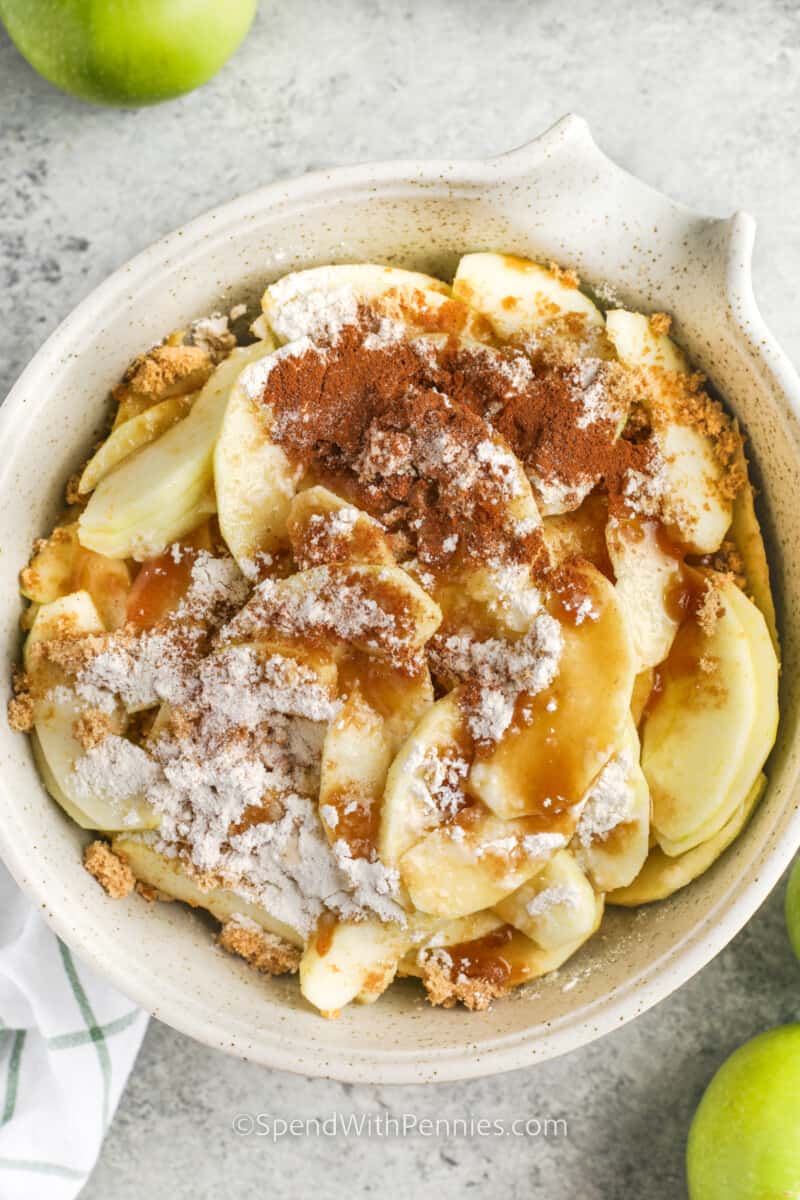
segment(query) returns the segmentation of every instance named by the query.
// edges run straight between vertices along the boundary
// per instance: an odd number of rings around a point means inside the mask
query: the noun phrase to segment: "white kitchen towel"
[[[0,1200],[69,1200],[78,1195],[95,1163],[107,1129],[140,1046],[148,1016],[78,960],[52,932],[0,863]]]

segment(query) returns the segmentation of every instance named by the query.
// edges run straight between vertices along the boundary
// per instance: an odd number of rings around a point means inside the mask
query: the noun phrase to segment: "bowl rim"
[[[583,1017],[552,1021],[542,1039],[540,1022],[510,1035],[486,1038],[451,1050],[344,1048],[327,1052],[327,1061],[319,1064],[320,1048],[289,1042],[280,1030],[271,1031],[254,1046],[245,1029],[221,1028],[166,980],[160,997],[138,979],[135,968],[126,969],[119,958],[109,963],[97,949],[90,919],[74,926],[50,905],[50,895],[26,862],[26,855],[0,823],[0,856],[21,888],[35,899],[53,930],[100,973],[141,1006],[180,1031],[200,1041],[275,1068],[354,1082],[404,1083],[464,1079],[513,1069],[575,1049],[636,1017],[673,992],[720,952],[768,896],[800,845],[800,807],[787,817],[790,836],[768,847],[754,877],[746,879],[735,896],[727,896],[700,917],[688,935],[650,967],[648,976],[633,976],[587,1008]],[[0,444],[15,440],[15,424],[33,380],[49,365],[58,363],[75,327],[95,320],[151,271],[187,257],[192,249],[266,208],[302,201],[307,204],[340,191],[382,191],[394,186],[423,190],[433,185],[482,190],[526,176],[566,146],[578,146],[601,157],[614,171],[689,219],[706,220],[699,213],[664,196],[608,160],[596,146],[583,119],[569,114],[535,139],[504,154],[480,160],[394,160],[325,169],[255,189],[206,212],[151,244],[108,276],[75,307],[45,341],[15,382],[0,410]],[[792,423],[800,423],[800,378],[762,319],[753,294],[751,265],[756,222],[741,211],[725,221],[712,221],[725,229],[727,324],[776,392],[782,396]],[[0,492],[6,472],[0,468]]]

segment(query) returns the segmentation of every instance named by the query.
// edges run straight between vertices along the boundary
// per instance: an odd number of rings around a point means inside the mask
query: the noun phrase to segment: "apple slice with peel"
[[[287,522],[288,532],[294,559],[301,568],[335,562],[368,563],[379,565],[395,565],[395,558],[383,527],[376,520],[322,486],[314,486],[298,493],[291,502]]]
[[[381,316],[401,322],[413,331],[440,330],[444,332],[458,332],[469,318],[469,310],[451,300],[449,285],[426,274],[375,264],[343,264],[313,268],[284,276],[266,289],[262,299],[262,310],[271,329],[281,342],[292,342],[303,337],[335,334],[341,324],[356,321],[359,305],[366,305]]]
[[[595,567],[585,562],[573,568],[592,614],[578,623],[566,618],[562,623],[563,645],[556,676],[551,686],[524,703],[530,714],[525,724],[512,725],[497,745],[474,761],[468,780],[468,791],[504,819],[575,806],[581,800],[603,765],[621,744],[628,719],[636,666],[626,619],[613,586]]]
[[[122,799],[96,794],[88,795],[75,772],[75,763],[87,753],[75,734],[75,724],[87,707],[66,684],[63,674],[46,662],[40,664],[32,653],[36,644],[66,635],[97,634],[105,630],[88,591],[78,591],[41,606],[25,644],[24,663],[38,691],[44,691],[43,697],[35,702],[34,725],[34,751],[47,787],[53,797],[81,827],[106,831],[128,828],[155,828],[159,821],[152,808],[138,796]],[[121,712],[110,714],[112,735],[122,733],[124,718]]]
[[[739,835],[762,796],[767,784],[767,777],[761,773],[745,798],[715,835],[680,855],[673,857],[667,855],[657,845],[652,848],[639,874],[626,886],[608,892],[606,899],[609,904],[627,907],[633,907],[664,899],[702,875]]]
[[[530,819],[504,821],[478,805],[463,811],[468,817],[434,829],[425,835],[401,857],[399,864],[401,878],[416,909],[439,917],[459,917],[492,907],[527,881],[566,843],[567,837],[562,832],[540,832],[542,824]]]
[[[271,343],[255,345],[233,351],[208,380],[187,416],[151,443],[127,459],[100,482],[79,520],[80,544],[110,557],[142,559],[155,556],[191,529],[216,508],[213,492],[212,465],[213,452],[232,388],[243,368],[271,351]]]
[[[663,689],[644,722],[642,764],[653,798],[653,824],[659,846],[673,858],[715,835],[747,796],[774,742],[778,717],[777,698],[778,664],[764,618],[742,592],[726,577],[712,576],[723,610],[709,633],[691,619],[681,627],[662,671]]]
[[[733,584],[728,583],[730,604],[734,608],[744,630],[751,653],[756,681],[756,717],[748,738],[739,744],[740,754],[738,768],[730,791],[716,811],[708,807],[706,816],[699,828],[694,829],[686,838],[673,840],[662,834],[657,838],[661,847],[669,855],[679,854],[697,844],[698,836],[704,841],[715,835],[749,793],[763,766],[775,741],[779,719],[778,695],[779,665],[764,617],[752,601]]]
[[[261,905],[247,899],[231,890],[219,887],[201,887],[195,879],[191,866],[179,858],[167,857],[156,850],[148,836],[130,835],[126,833],[112,838],[112,850],[129,865],[138,880],[166,895],[194,907],[206,909],[223,924],[237,916],[244,916],[255,922],[266,931],[282,938],[299,947],[303,945],[303,938],[297,930],[274,917]]]
[[[376,998],[389,984],[393,978],[400,958],[408,946],[409,932],[398,923],[384,923],[374,917],[360,922],[336,921],[329,927],[324,924],[310,939],[301,958],[299,975],[301,992],[305,998],[325,1015],[333,1015],[361,994],[365,1000]]]
[[[585,329],[595,329],[602,335],[604,325],[602,313],[567,275],[516,256],[485,252],[466,255],[460,260],[453,283],[453,296],[474,308],[489,321],[496,335],[503,340],[550,326],[566,317],[578,320]]]
[[[616,591],[624,610],[632,640],[637,673],[657,665],[666,658],[680,623],[668,608],[669,592],[681,583],[681,567],[677,558],[661,547],[654,522],[621,520],[612,517],[606,526],[606,539],[609,557],[614,569]]]
[[[761,528],[755,511],[754,490],[748,481],[737,495],[733,505],[732,522],[730,533],[743,560],[747,589],[764,617],[771,635],[776,654],[780,653],[775,608],[770,583],[769,566]],[[742,451],[741,464],[746,469],[746,462]]]
[[[622,748],[603,769],[586,797],[571,846],[577,862],[597,891],[606,892],[630,883],[640,871],[648,853],[650,837],[650,797],[648,785],[640,764],[640,744],[632,718],[628,724]]]
[[[427,833],[443,821],[442,801],[452,803],[452,783],[447,776],[459,777],[465,773],[467,764],[463,760],[464,720],[455,694],[451,693],[432,705],[415,727],[395,757],[389,770],[382,804],[378,848],[381,859],[389,866],[396,866],[404,854]]]
[[[677,532],[678,540],[691,551],[699,554],[712,553],[718,549],[731,523],[731,501],[722,496],[723,469],[715,454],[712,440],[681,414],[679,378],[689,371],[682,353],[667,335],[654,332],[647,316],[618,309],[606,313],[607,333],[624,365],[644,370],[647,381],[640,398],[648,411],[655,438],[662,455],[665,485],[663,502],[665,519]]]
[[[596,897],[591,885],[571,854],[564,850],[558,852],[537,874],[519,889],[495,905],[494,910],[500,917],[533,940],[543,949],[553,950],[581,939],[594,928],[596,916]]]
[[[86,495],[94,490],[101,480],[123,461],[136,451],[155,440],[188,414],[197,393],[171,397],[156,404],[139,414],[117,425],[85,466],[78,485],[79,494]]]

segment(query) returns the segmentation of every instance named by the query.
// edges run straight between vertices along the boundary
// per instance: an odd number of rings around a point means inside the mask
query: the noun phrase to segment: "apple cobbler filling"
[[[290,275],[267,288],[250,344],[238,345],[224,317],[202,320],[136,359],[113,394],[117,412],[109,435],[69,485],[67,513],[21,574],[27,636],[9,719],[30,735],[44,784],[74,822],[96,833],[84,863],[111,895],[180,900],[208,909],[222,925],[220,945],[270,975],[297,971],[305,998],[324,1014],[377,998],[397,976],[419,976],[431,1003],[476,1008],[562,965],[598,930],[606,903],[631,906],[663,898],[701,874],[742,830],[764,787],[763,768],[777,728],[777,642],[766,560],[739,431],[669,336],[669,318],[598,308],[571,272],[509,256],[474,253],[462,259],[452,285],[417,273],[369,265],[325,267]]]

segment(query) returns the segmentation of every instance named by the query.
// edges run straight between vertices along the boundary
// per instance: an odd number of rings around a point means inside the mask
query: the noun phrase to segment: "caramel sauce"
[[[381,716],[387,719],[393,716],[408,703],[409,688],[421,684],[428,668],[424,666],[410,675],[387,662],[362,652],[351,650],[342,659],[338,665],[339,694],[347,697],[357,688],[366,702]]]
[[[347,844],[354,858],[369,858],[376,847],[380,827],[381,797],[354,793],[353,788],[340,788],[325,794],[325,804],[334,807],[338,815],[338,820],[333,831],[336,839],[343,839]]]
[[[335,929],[339,921],[333,912],[325,911],[321,915],[318,921],[314,935],[314,943],[317,954],[321,957],[325,956],[331,948]]]
[[[704,579],[699,573],[683,566],[678,579],[667,591],[664,598],[665,608],[670,617],[681,624],[686,620],[695,616],[700,608],[706,592],[706,587]]]
[[[253,826],[264,823],[271,823],[279,819],[283,815],[284,809],[279,797],[273,799],[267,798],[257,805],[253,804],[247,806],[238,821],[231,824],[228,830],[228,837],[234,837],[240,835]]]
[[[683,696],[683,704],[707,708],[719,704],[723,697],[718,692],[718,685],[715,680],[714,659],[708,653],[709,637],[694,620],[690,618],[682,624],[665,661],[656,668],[653,688],[647,703],[643,720],[648,719],[657,708],[667,687],[679,681],[688,681],[691,685]]]
[[[663,522],[659,521],[653,522],[657,544],[662,553],[679,561],[683,561],[686,557],[688,552],[688,547],[682,544],[672,536]]]
[[[180,540],[181,555],[178,562],[169,550],[142,563],[127,597],[126,619],[137,631],[152,628],[180,603],[189,587],[193,565],[199,551],[204,550],[211,551],[213,547],[213,534],[210,522],[206,520]]]
[[[455,979],[460,975],[501,985],[507,983],[511,979],[512,967],[508,960],[503,956],[502,951],[512,940],[514,933],[513,926],[505,925],[480,938],[446,947],[453,964],[451,978]]]
[[[524,812],[550,819],[575,805],[582,798],[599,770],[620,742],[622,705],[608,705],[609,694],[626,687],[632,666],[626,633],[616,610],[589,584],[597,619],[588,616],[577,626],[573,613],[563,627],[564,645],[556,678],[550,687],[532,697],[523,695],[518,701],[513,723],[498,746],[477,747],[476,759],[490,760],[502,774],[508,791],[524,800]],[[553,608],[563,605],[563,598],[554,598]]]

